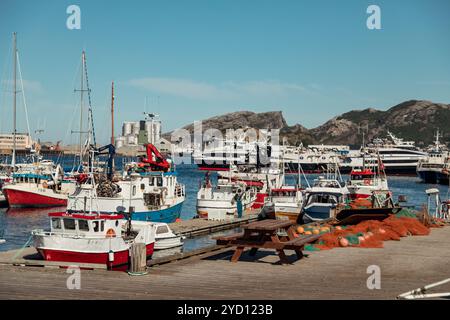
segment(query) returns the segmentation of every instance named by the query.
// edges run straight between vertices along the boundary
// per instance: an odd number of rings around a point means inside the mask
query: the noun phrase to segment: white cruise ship
[[[383,164],[386,174],[408,174],[416,174],[416,169],[419,161],[427,156],[427,153],[420,150],[415,145],[415,141],[405,141],[402,139],[397,137],[392,133],[388,131],[388,139],[374,139],[373,142],[360,150],[356,151],[351,151],[345,159],[341,162],[340,167],[341,173],[348,173],[355,167],[363,167],[363,152],[365,152],[365,158],[366,164],[376,163],[378,153]]]

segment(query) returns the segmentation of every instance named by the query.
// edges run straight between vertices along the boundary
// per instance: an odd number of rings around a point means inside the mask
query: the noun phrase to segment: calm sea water
[[[0,251],[8,250],[22,247],[30,237],[30,230],[38,228],[49,229],[48,213],[64,210],[64,208],[52,208],[50,209],[0,209],[0,239],[5,239],[6,243],[0,245]],[[390,187],[393,192],[396,200],[399,195],[406,195],[408,202],[405,204],[419,208],[423,204],[427,202],[426,189],[434,187],[438,188],[441,192],[441,197],[448,198],[448,188],[445,186],[432,185],[421,183],[417,177],[388,177]],[[179,165],[177,168],[179,181],[186,185],[186,200],[183,206],[181,217],[183,219],[190,219],[195,215],[196,195],[200,183],[203,177],[204,173],[197,170],[195,166],[191,165]],[[214,242],[209,235],[192,239],[186,239],[184,249],[186,251],[195,249],[199,247],[214,244]],[[297,176],[287,176],[287,183],[295,183]],[[311,175],[306,178],[311,181],[318,176]],[[302,185],[306,184],[302,177]],[[343,179],[349,179],[345,175]]]

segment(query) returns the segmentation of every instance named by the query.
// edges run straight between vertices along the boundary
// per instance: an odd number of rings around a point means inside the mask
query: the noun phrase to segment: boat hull
[[[179,218],[180,218],[183,201],[177,204],[168,208],[163,209],[154,211],[134,212],[132,215],[132,220],[143,221],[161,222],[170,223],[175,222]]]
[[[52,195],[50,192],[28,191],[19,189],[15,189],[12,187],[6,187],[2,190],[10,207],[15,208],[35,208],[50,207],[67,206],[67,196],[56,194]]]
[[[437,183],[439,180],[439,173],[435,171],[429,171],[424,170],[420,171],[417,171],[418,175],[423,182],[433,184]]]
[[[129,249],[114,252],[114,261],[110,262],[109,259],[109,252],[80,252],[64,250],[52,249],[41,248],[37,248],[37,250],[44,259],[48,261],[67,262],[79,263],[98,264],[102,264],[106,265],[108,269],[114,269],[118,268],[122,266],[127,266],[129,261]],[[146,250],[147,258],[150,258],[152,256],[154,249],[154,243],[146,244]]]

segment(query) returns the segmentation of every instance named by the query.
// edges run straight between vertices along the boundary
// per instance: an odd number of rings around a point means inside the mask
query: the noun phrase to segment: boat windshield
[[[318,203],[324,203],[335,204],[339,203],[340,197],[339,197],[336,195],[325,193],[319,193],[315,194],[311,194],[308,198],[307,204]]]

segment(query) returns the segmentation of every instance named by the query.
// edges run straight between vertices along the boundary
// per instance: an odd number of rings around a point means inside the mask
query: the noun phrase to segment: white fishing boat
[[[314,181],[313,186],[305,189],[305,200],[301,220],[305,223],[314,221],[318,221],[334,217],[337,208],[346,204],[349,197],[349,191],[345,184],[341,184],[337,179],[327,179],[324,177],[320,177]]]
[[[155,244],[155,225],[149,222],[133,221],[131,224],[120,214],[78,213],[61,212],[48,214],[51,220],[50,231],[32,230],[32,235],[35,248],[45,260],[52,261],[81,263],[102,264],[106,265],[109,270],[127,266],[129,262],[129,251],[133,243],[145,243],[147,259],[152,256]]]
[[[296,186],[282,186],[281,188],[273,189],[271,191],[262,210],[263,217],[267,218],[280,219],[287,219],[292,221],[296,223],[301,212],[303,208],[304,202],[304,190]]]
[[[179,247],[183,245],[182,238],[183,237],[175,235],[167,223],[153,223],[156,229],[155,242],[155,250],[165,250]]]
[[[240,181],[233,181],[219,178],[216,186],[213,186],[207,174],[203,183],[197,194],[197,213],[199,217],[211,220],[231,220],[237,217],[242,216],[243,212],[251,208],[253,204],[256,200],[257,190],[255,186],[249,186],[245,183]]]
[[[360,169],[353,169],[350,175],[350,179],[347,185],[348,191],[349,189],[351,199],[366,199],[371,197],[374,191],[389,190],[387,178],[386,178],[385,174],[381,174],[371,168],[362,168]]]
[[[104,213],[115,213],[118,207],[124,207],[123,213],[131,213],[132,220],[172,223],[180,217],[182,206],[185,200],[185,186],[177,181],[177,174],[174,168],[168,160],[164,159],[154,146],[149,144],[147,148],[147,158],[141,159],[141,163],[131,164],[125,169],[123,177],[117,181],[105,180],[98,183],[90,179],[78,185],[74,193],[69,196],[67,208],[69,212],[79,212],[92,210]],[[91,203],[88,196],[92,192],[96,201]]]

